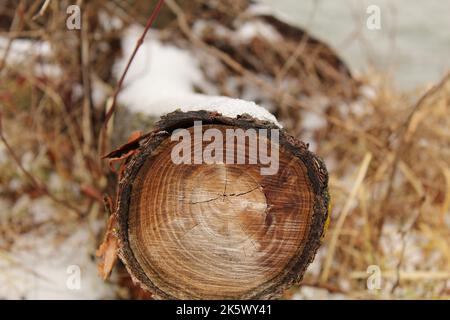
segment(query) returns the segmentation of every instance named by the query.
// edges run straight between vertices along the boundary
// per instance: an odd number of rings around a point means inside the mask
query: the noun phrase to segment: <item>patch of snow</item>
[[[94,106],[97,107],[103,106],[106,100],[107,96],[107,91],[104,86],[98,79],[94,78],[92,80],[91,87],[91,91],[92,101]],[[74,101],[83,97],[84,95],[84,90],[82,85],[78,83],[75,83],[72,88],[72,97],[73,101]]]
[[[332,293],[328,292],[328,290],[320,288],[305,286],[304,286],[300,288],[299,292],[294,294],[293,299],[294,300],[305,300],[303,299],[310,300],[345,300],[349,298],[345,295],[340,293]]]
[[[163,106],[157,106],[156,102],[176,96],[190,94],[194,92],[196,86],[202,82],[203,77],[197,61],[189,51],[180,49],[172,45],[162,44],[157,38],[157,33],[151,30],[136,55],[131,65],[124,82],[124,87],[119,95],[118,99],[119,103],[126,105],[131,111],[159,115],[169,112],[171,110],[165,110]],[[115,64],[113,69],[116,79],[120,77],[136,44],[137,39],[139,38],[143,31],[142,27],[134,25],[128,28],[123,38],[122,43],[124,54]]]
[[[377,92],[375,87],[370,85],[363,85],[362,87],[361,85],[360,91],[359,89],[361,95],[370,100],[374,100],[377,96]]]
[[[351,113],[357,116],[363,116],[366,114],[367,114],[368,109],[367,104],[366,104],[360,100],[362,99],[358,99],[356,100],[351,102],[349,106]]]
[[[153,116],[159,116],[180,109],[184,111],[202,110],[219,112],[226,116],[233,117],[246,113],[258,119],[272,122],[281,127],[274,116],[265,109],[252,102],[220,96],[209,96],[196,93],[195,88],[205,86],[205,81],[197,59],[190,51],[181,49],[171,45],[162,44],[157,38],[157,31],[151,31],[139,50],[130,68],[124,83],[124,87],[118,98],[119,103],[123,104],[133,112],[141,112]],[[115,77],[119,78],[143,29],[138,26],[131,26],[126,32],[122,43],[125,55],[117,61],[114,67]]]
[[[13,299],[95,299],[114,298],[114,289],[98,277],[96,265],[89,248],[93,247],[88,243],[92,241],[89,231],[89,226],[83,224],[76,227],[75,231],[65,240],[58,240],[52,232],[48,232],[44,235],[31,232],[18,237],[11,250],[7,252],[0,251],[0,298]],[[79,278],[79,288],[76,282]]]
[[[98,107],[103,106],[107,98],[107,93],[104,87],[99,80],[95,79],[93,79],[92,84],[92,99],[94,106]]]
[[[32,151],[28,151],[23,154],[21,159],[21,163],[24,168],[29,171],[32,170],[33,162],[34,158],[35,160],[35,156]]]
[[[83,88],[81,84],[77,83],[75,83],[72,88],[72,99],[75,100],[81,98],[83,95]]]
[[[38,223],[46,221],[52,218],[54,214],[54,209],[52,206],[51,200],[48,198],[43,197],[32,200],[26,195],[25,195],[20,198],[28,198],[29,202],[28,204],[27,202],[27,208],[29,208],[29,211],[32,216],[35,223]]]
[[[275,124],[281,128],[281,124],[279,124],[275,117],[265,109],[253,102],[249,101],[221,96],[207,96],[199,94],[192,94],[187,96],[183,97],[176,103],[173,99],[171,105],[176,107],[172,110],[179,109],[182,111],[189,111],[202,110],[214,112],[215,111],[220,113],[225,116],[234,118],[245,113],[257,119],[262,120],[269,121]]]
[[[257,21],[251,21],[243,23],[238,29],[235,35],[237,39],[238,39],[242,42],[248,42],[255,37],[259,36],[271,42],[282,41],[282,37],[272,26],[265,22],[255,20]]]
[[[100,24],[102,25],[105,31],[112,31],[121,29],[123,27],[123,23],[121,19],[116,16],[112,16],[107,12],[103,10],[98,12],[98,16]]]
[[[103,224],[104,220],[91,220],[82,223],[70,218],[65,209],[55,206],[54,202],[47,197],[33,198],[25,194],[13,202],[0,201],[0,225],[2,233],[6,237],[0,237],[0,299],[106,299],[115,297],[115,287],[103,281],[98,275],[95,256],[96,235]],[[50,179],[53,187],[61,183],[54,179]]]
[[[193,33],[201,37],[204,32],[212,30],[217,38],[227,39],[226,40],[235,44],[248,44],[250,40],[258,36],[272,42],[279,41],[283,41],[282,37],[276,29],[268,23],[260,20],[253,20],[236,23],[236,30],[230,29],[216,22],[212,21],[199,20],[194,23],[193,29]]]
[[[61,69],[57,66],[43,62],[36,63],[35,59],[50,57],[52,54],[51,44],[46,41],[39,41],[24,39],[14,39],[11,44],[7,58],[6,63],[12,65],[21,65],[26,63],[32,61],[32,66],[36,75],[40,76],[57,77],[61,75],[62,73]],[[0,36],[0,57],[4,56],[10,42],[8,38]]]
[[[326,254],[326,248],[322,246],[323,247],[320,247],[314,258],[313,262],[309,265],[306,271],[306,275],[310,276],[314,278],[318,278],[320,275],[321,270]]]
[[[321,129],[325,127],[327,123],[326,119],[322,116],[314,112],[306,111],[302,113],[302,128],[303,128],[308,131],[312,131]]]
[[[13,60],[16,62],[20,62],[29,55],[32,54],[43,56],[48,56],[52,53],[51,47],[49,43],[45,41],[35,41],[24,39],[14,39],[11,43],[8,59]],[[9,39],[5,37],[0,37],[0,56],[3,56],[6,50],[9,43]]]

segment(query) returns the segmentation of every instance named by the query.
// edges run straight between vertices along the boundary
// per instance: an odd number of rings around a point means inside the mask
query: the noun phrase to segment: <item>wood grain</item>
[[[214,127],[224,132],[228,128],[274,128],[274,125],[245,116],[235,119],[224,117],[219,114],[206,112],[175,112],[162,119],[155,130],[141,141],[137,153],[129,160],[119,187],[117,210],[119,224],[120,256],[135,281],[158,298],[175,299],[258,299],[275,297],[291,285],[300,280],[307,266],[312,260],[319,245],[328,213],[327,174],[322,161],[309,152],[304,144],[281,131],[279,169],[276,175],[260,175],[260,164],[248,164],[248,151],[246,155],[246,164],[174,164],[171,160],[171,151],[176,142],[170,142],[170,133],[177,128],[187,128],[192,132],[193,120],[203,120],[203,130]],[[252,147],[246,142],[247,150]]]

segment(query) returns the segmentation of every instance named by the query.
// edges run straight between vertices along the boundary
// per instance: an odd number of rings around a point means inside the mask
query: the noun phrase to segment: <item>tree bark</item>
[[[170,135],[174,130],[184,128],[192,132],[194,121],[202,121],[203,129],[214,128],[224,133],[229,128],[256,129],[280,129],[274,123],[255,119],[247,115],[230,118],[215,112],[199,111],[182,112],[176,111],[163,117],[156,125],[154,130],[109,154],[108,158],[121,158],[125,153],[129,155],[121,173],[115,207],[110,221],[114,221],[114,235],[118,240],[118,254],[133,279],[156,298],[169,299],[264,299],[277,297],[286,289],[301,280],[308,265],[312,261],[321,242],[328,216],[328,175],[323,162],[307,149],[307,145],[290,136],[283,129],[279,130],[279,169],[275,175],[261,175],[261,164],[248,164],[250,154],[246,153],[245,164],[216,163],[212,164],[174,164],[171,160],[171,150],[177,142],[171,142]],[[209,142],[202,142],[204,148]]]

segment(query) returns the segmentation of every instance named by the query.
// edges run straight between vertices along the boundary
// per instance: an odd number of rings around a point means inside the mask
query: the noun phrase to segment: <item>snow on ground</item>
[[[195,59],[188,51],[182,50],[174,46],[162,44],[157,38],[157,33],[154,31],[150,31],[135,57],[126,77],[123,88],[118,98],[119,102],[134,112],[141,112],[157,116],[172,111],[170,103],[164,102],[167,100],[189,94],[194,93],[194,87],[203,81],[202,74]],[[143,32],[143,28],[135,25],[128,28],[124,35],[122,40],[123,56],[116,63],[113,69],[117,79],[121,75],[136,44],[137,40]]]
[[[19,65],[23,68],[24,65],[28,64],[34,68],[34,72],[38,76],[57,77],[61,76],[62,72],[60,68],[54,64],[50,64],[39,60],[45,60],[44,58],[51,56],[52,52],[50,43],[43,41],[39,41],[24,39],[15,39],[11,42],[7,37],[0,36],[0,57],[4,57],[7,50],[9,49],[6,62],[11,65]],[[36,61],[39,61],[37,64]]]
[[[10,54],[8,58],[8,62],[23,62],[26,57],[31,54],[34,54],[43,56],[47,56],[51,54],[51,48],[49,43],[44,41],[34,41],[26,39],[15,39],[11,42],[9,50]],[[5,37],[0,37],[0,55],[4,55],[5,51],[9,44],[9,39]]]
[[[22,223],[32,222],[33,228],[28,232],[18,235],[11,234],[0,240],[0,299],[95,299],[114,298],[115,291],[113,287],[102,280],[98,275],[95,257],[95,241],[93,237],[95,226],[99,224],[85,222],[62,224],[45,223],[45,221],[67,215],[60,212],[48,198],[31,199],[25,195],[12,205],[4,201],[1,205],[0,216],[5,217],[14,212],[13,216],[18,216],[22,211],[25,216],[21,219]],[[13,243],[6,244],[7,238],[15,239]]]
[[[143,113],[154,116],[159,116],[177,109],[184,111],[201,110],[216,111],[231,117],[246,113],[258,119],[270,121],[280,126],[275,117],[265,109],[252,102],[220,96],[209,96],[196,93],[195,87],[204,87],[208,85],[205,81],[197,59],[191,52],[171,45],[163,44],[158,40],[156,31],[150,31],[138,52],[129,70],[124,82],[124,86],[117,100],[131,111]],[[114,65],[115,78],[119,78],[135,46],[137,40],[143,32],[142,26],[131,26],[124,35],[122,43],[124,54]]]
[[[1,253],[0,266],[0,298],[13,299],[91,299],[114,298],[114,290],[104,283],[97,273],[96,265],[88,251],[87,237],[86,226],[80,226],[79,230],[59,244],[54,245],[55,239],[30,234],[20,239],[16,245],[23,248]],[[28,246],[32,247],[31,251]]]
[[[35,198],[25,193],[15,200],[0,196],[0,299],[83,299],[114,298],[115,291],[113,286],[103,281],[98,275],[95,258],[96,240],[95,236],[104,222],[100,220],[78,220],[66,209],[56,206],[54,202],[46,197],[39,197]],[[6,183],[0,186],[0,192],[10,191],[20,194],[25,182],[17,174]],[[16,170],[5,150],[4,144],[0,144],[0,167],[3,171],[10,172]],[[52,190],[64,190],[67,186],[67,181],[62,181],[60,177],[54,173],[48,177],[47,186]],[[33,164],[37,165],[39,161],[30,151],[21,156],[22,165],[33,173]]]

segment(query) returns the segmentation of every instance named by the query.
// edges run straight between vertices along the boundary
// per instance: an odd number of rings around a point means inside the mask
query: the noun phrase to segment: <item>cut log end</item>
[[[175,164],[171,158],[171,153],[177,142],[171,141],[170,134],[176,129],[185,128],[192,133],[194,121],[201,120],[203,124],[202,131],[213,128],[225,134],[227,129],[279,129],[272,124],[246,117],[235,119],[224,117],[218,113],[201,112],[175,112],[168,115],[159,122],[154,132],[143,139],[138,150],[128,162],[120,182],[116,215],[119,223],[120,256],[134,280],[156,297],[170,299],[259,299],[276,297],[291,285],[300,280],[319,247],[328,213],[327,173],[321,160],[308,151],[305,145],[280,130],[278,143],[279,153],[279,167],[276,174],[262,176],[261,169],[265,166],[260,163],[252,164],[249,140],[244,143],[246,150],[244,164],[221,162],[210,164]],[[210,143],[202,141],[203,149]],[[196,143],[192,134],[192,144]]]

